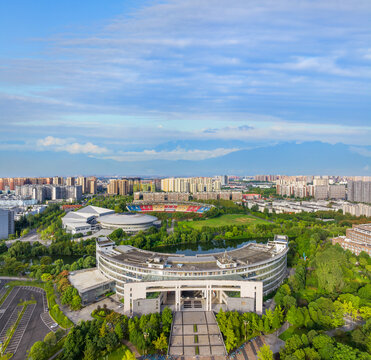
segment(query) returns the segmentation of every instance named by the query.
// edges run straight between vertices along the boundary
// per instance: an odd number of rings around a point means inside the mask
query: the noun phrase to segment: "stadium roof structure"
[[[115,212],[114,210],[98,207],[89,205],[77,211],[77,213],[82,214],[86,214],[90,216],[93,215],[100,216],[113,213]]]
[[[114,213],[114,210],[108,209],[92,206],[88,206],[75,211],[71,211],[66,214],[62,219],[62,222],[66,224],[67,223],[82,223],[80,224],[86,223],[89,219],[94,218],[105,215]]]
[[[152,223],[157,220],[157,218],[153,216],[149,215],[132,213],[117,213],[113,214],[106,215],[102,218],[97,220],[99,222],[104,222],[105,224],[118,225],[138,225],[143,224]]]

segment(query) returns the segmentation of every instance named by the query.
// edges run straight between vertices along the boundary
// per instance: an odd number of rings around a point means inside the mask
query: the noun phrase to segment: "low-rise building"
[[[351,229],[347,229],[346,236],[342,236],[338,237],[332,239],[332,245],[339,244],[343,249],[348,250],[357,255],[358,255],[363,251],[367,253],[367,254],[371,256],[371,223],[368,224],[354,225]]]
[[[72,286],[76,288],[82,301],[81,304],[85,306],[100,300],[105,297],[105,294],[115,291],[115,282],[102,275],[100,271],[96,268],[88,269],[71,272],[68,278]]]

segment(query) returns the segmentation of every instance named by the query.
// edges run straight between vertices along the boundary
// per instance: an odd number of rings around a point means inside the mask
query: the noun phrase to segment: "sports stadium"
[[[287,273],[287,257],[288,247],[287,236],[275,236],[275,240],[262,244],[250,243],[240,248],[222,253],[200,254],[193,256],[186,256],[182,254],[166,254],[143,250],[127,245],[116,246],[113,242],[106,238],[98,238],[96,254],[98,270],[107,278],[115,282],[116,294],[124,299],[124,311],[127,315],[140,314],[160,311],[162,306],[168,306],[177,311],[189,309],[213,310],[218,311],[220,307],[229,310],[262,312],[263,295],[267,295],[281,284]]]
[[[179,202],[173,203],[145,203],[135,203],[127,205],[128,211],[133,212],[172,212],[191,213],[202,214],[207,211],[211,209],[214,205],[196,203],[192,202],[178,203]]]
[[[140,231],[144,231],[157,224],[158,220],[156,217],[149,215],[144,214],[126,213],[121,213],[119,214],[113,214],[101,217],[97,220],[103,229],[110,229],[114,230],[120,228],[125,232],[129,234],[132,234]]]
[[[114,230],[120,228],[125,232],[129,234],[132,234],[149,229],[150,227],[160,225],[157,217],[145,214],[127,213],[117,213],[113,210],[92,206],[87,206],[76,211],[72,211],[66,214],[62,219],[63,228],[68,232],[74,234],[81,233],[85,235],[87,232],[102,229],[110,229]]]

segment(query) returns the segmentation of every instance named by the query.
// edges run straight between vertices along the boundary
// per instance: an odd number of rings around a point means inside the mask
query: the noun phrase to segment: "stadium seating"
[[[211,206],[190,205],[180,204],[147,204],[139,205],[135,204],[127,205],[127,209],[131,212],[181,212],[196,213],[201,214],[209,210],[210,210]]]

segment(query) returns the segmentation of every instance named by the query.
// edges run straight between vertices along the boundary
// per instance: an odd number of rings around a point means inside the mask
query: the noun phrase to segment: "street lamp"
[[[146,346],[147,346],[146,342],[149,335],[147,332],[144,332],[143,334],[145,341],[145,347],[144,352],[145,350],[145,355],[147,355],[147,351]]]
[[[243,320],[243,322],[245,326],[245,342],[247,338],[247,326],[249,323],[249,321],[245,320]]]

